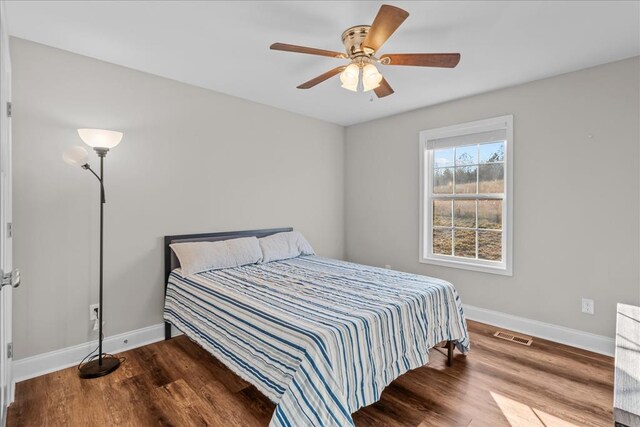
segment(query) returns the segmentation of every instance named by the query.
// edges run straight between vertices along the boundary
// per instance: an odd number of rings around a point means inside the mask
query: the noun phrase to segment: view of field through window
[[[432,222],[433,228],[433,253],[437,254],[493,261],[502,261],[502,219],[504,188],[504,141],[492,142],[434,150],[433,155]]]

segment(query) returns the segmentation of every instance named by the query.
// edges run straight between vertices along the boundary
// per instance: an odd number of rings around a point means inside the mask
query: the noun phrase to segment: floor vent
[[[534,338],[528,336],[518,335],[511,334],[503,331],[497,331],[494,335],[495,337],[509,341],[528,346],[532,344]]]

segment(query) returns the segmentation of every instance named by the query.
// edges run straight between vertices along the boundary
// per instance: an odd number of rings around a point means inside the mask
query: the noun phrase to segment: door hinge
[[[7,102],[7,115],[8,117],[12,117],[12,104],[11,102]]]
[[[10,238],[12,237],[12,223],[10,222],[8,223],[7,224],[7,237]]]
[[[13,359],[13,343],[11,342],[7,344],[7,358]]]
[[[21,280],[20,276],[20,272],[17,268],[8,273],[4,273],[0,268],[0,288],[7,286],[11,286],[17,288],[20,284]]]

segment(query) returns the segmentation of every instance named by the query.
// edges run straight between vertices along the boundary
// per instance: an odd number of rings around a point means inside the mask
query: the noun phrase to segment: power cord
[[[99,349],[100,345],[98,345],[95,349],[91,351],[88,355],[84,357],[78,365],[77,368],[79,370],[86,364],[87,364],[98,358],[99,358],[100,354],[92,354]],[[121,361],[119,362],[123,364],[126,359],[127,358],[122,356],[118,357],[109,353],[104,353],[103,351],[102,356],[105,357],[110,357],[117,358]],[[94,312],[96,313],[96,322],[102,322],[100,312],[98,308],[94,308]],[[101,334],[100,340],[104,340],[104,334]]]

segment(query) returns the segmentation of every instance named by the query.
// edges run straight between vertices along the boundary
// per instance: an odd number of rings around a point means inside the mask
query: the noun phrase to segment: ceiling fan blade
[[[290,52],[301,53],[316,55],[338,58],[347,58],[346,54],[338,52],[326,50],[294,45],[282,43],[275,43],[270,46],[270,49]]]
[[[387,65],[416,66],[435,67],[452,68],[456,67],[459,62],[461,57],[459,53],[441,53],[439,54],[386,54],[381,56],[380,59],[381,63]]]
[[[387,79],[383,78],[378,87],[373,90],[376,94],[378,98],[380,98],[385,97],[394,93],[394,91],[386,80]]]
[[[388,5],[382,5],[370,28],[368,33],[362,45],[363,46],[377,51],[405,20],[409,15],[409,13],[400,8]]]
[[[299,89],[307,89],[311,88],[324,81],[342,72],[347,66],[341,66],[331,70],[304,83],[296,87]]]

